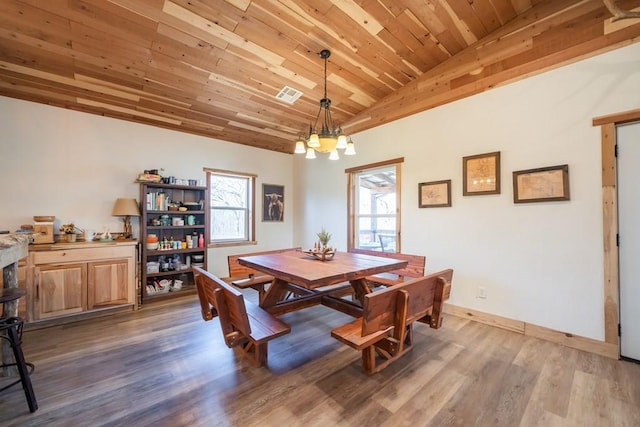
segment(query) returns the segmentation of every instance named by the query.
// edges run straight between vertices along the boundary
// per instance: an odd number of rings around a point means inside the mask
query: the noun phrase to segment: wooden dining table
[[[322,304],[355,317],[360,317],[362,313],[361,304],[365,294],[372,292],[366,277],[368,276],[406,267],[407,261],[398,259],[345,252],[336,252],[331,260],[322,261],[303,251],[289,251],[276,253],[239,257],[238,263],[273,276],[273,280],[260,304],[261,307],[272,314],[277,315],[298,310],[318,304]],[[352,295],[353,299],[344,299],[345,295]]]

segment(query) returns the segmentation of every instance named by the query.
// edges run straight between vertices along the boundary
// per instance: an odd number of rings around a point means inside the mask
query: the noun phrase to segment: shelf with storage
[[[207,187],[163,184],[159,183],[140,183],[141,214],[141,239],[142,243],[141,260],[141,297],[142,303],[164,299],[195,292],[192,265],[200,266],[206,269],[209,224]]]

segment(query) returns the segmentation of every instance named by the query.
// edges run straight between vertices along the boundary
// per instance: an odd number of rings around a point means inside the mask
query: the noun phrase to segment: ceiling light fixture
[[[318,54],[324,61],[324,96],[320,101],[320,107],[313,126],[310,123],[308,134],[300,138],[296,143],[294,154],[306,154],[305,158],[310,159],[316,159],[315,152],[326,153],[330,153],[329,160],[339,160],[338,149],[343,149],[345,155],[352,155],[356,154],[354,145],[350,137],[344,134],[340,126],[335,124],[332,118],[330,109],[331,101],[327,96],[327,60],[331,54],[330,50],[324,49]],[[322,116],[323,121],[318,133],[317,129],[318,122]]]

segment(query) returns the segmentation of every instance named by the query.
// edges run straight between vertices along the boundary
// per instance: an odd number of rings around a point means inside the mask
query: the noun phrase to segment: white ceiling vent
[[[281,90],[275,97],[278,99],[287,103],[292,104],[299,98],[304,94],[302,92],[290,87],[286,86],[281,89]]]

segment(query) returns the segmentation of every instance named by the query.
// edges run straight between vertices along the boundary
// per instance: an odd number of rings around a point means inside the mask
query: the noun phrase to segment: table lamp
[[[115,203],[114,208],[113,206],[112,216],[122,216],[124,223],[124,231],[123,236],[126,240],[132,238],[132,229],[130,217],[133,216],[140,216],[139,208],[136,199],[124,198],[118,198]]]

